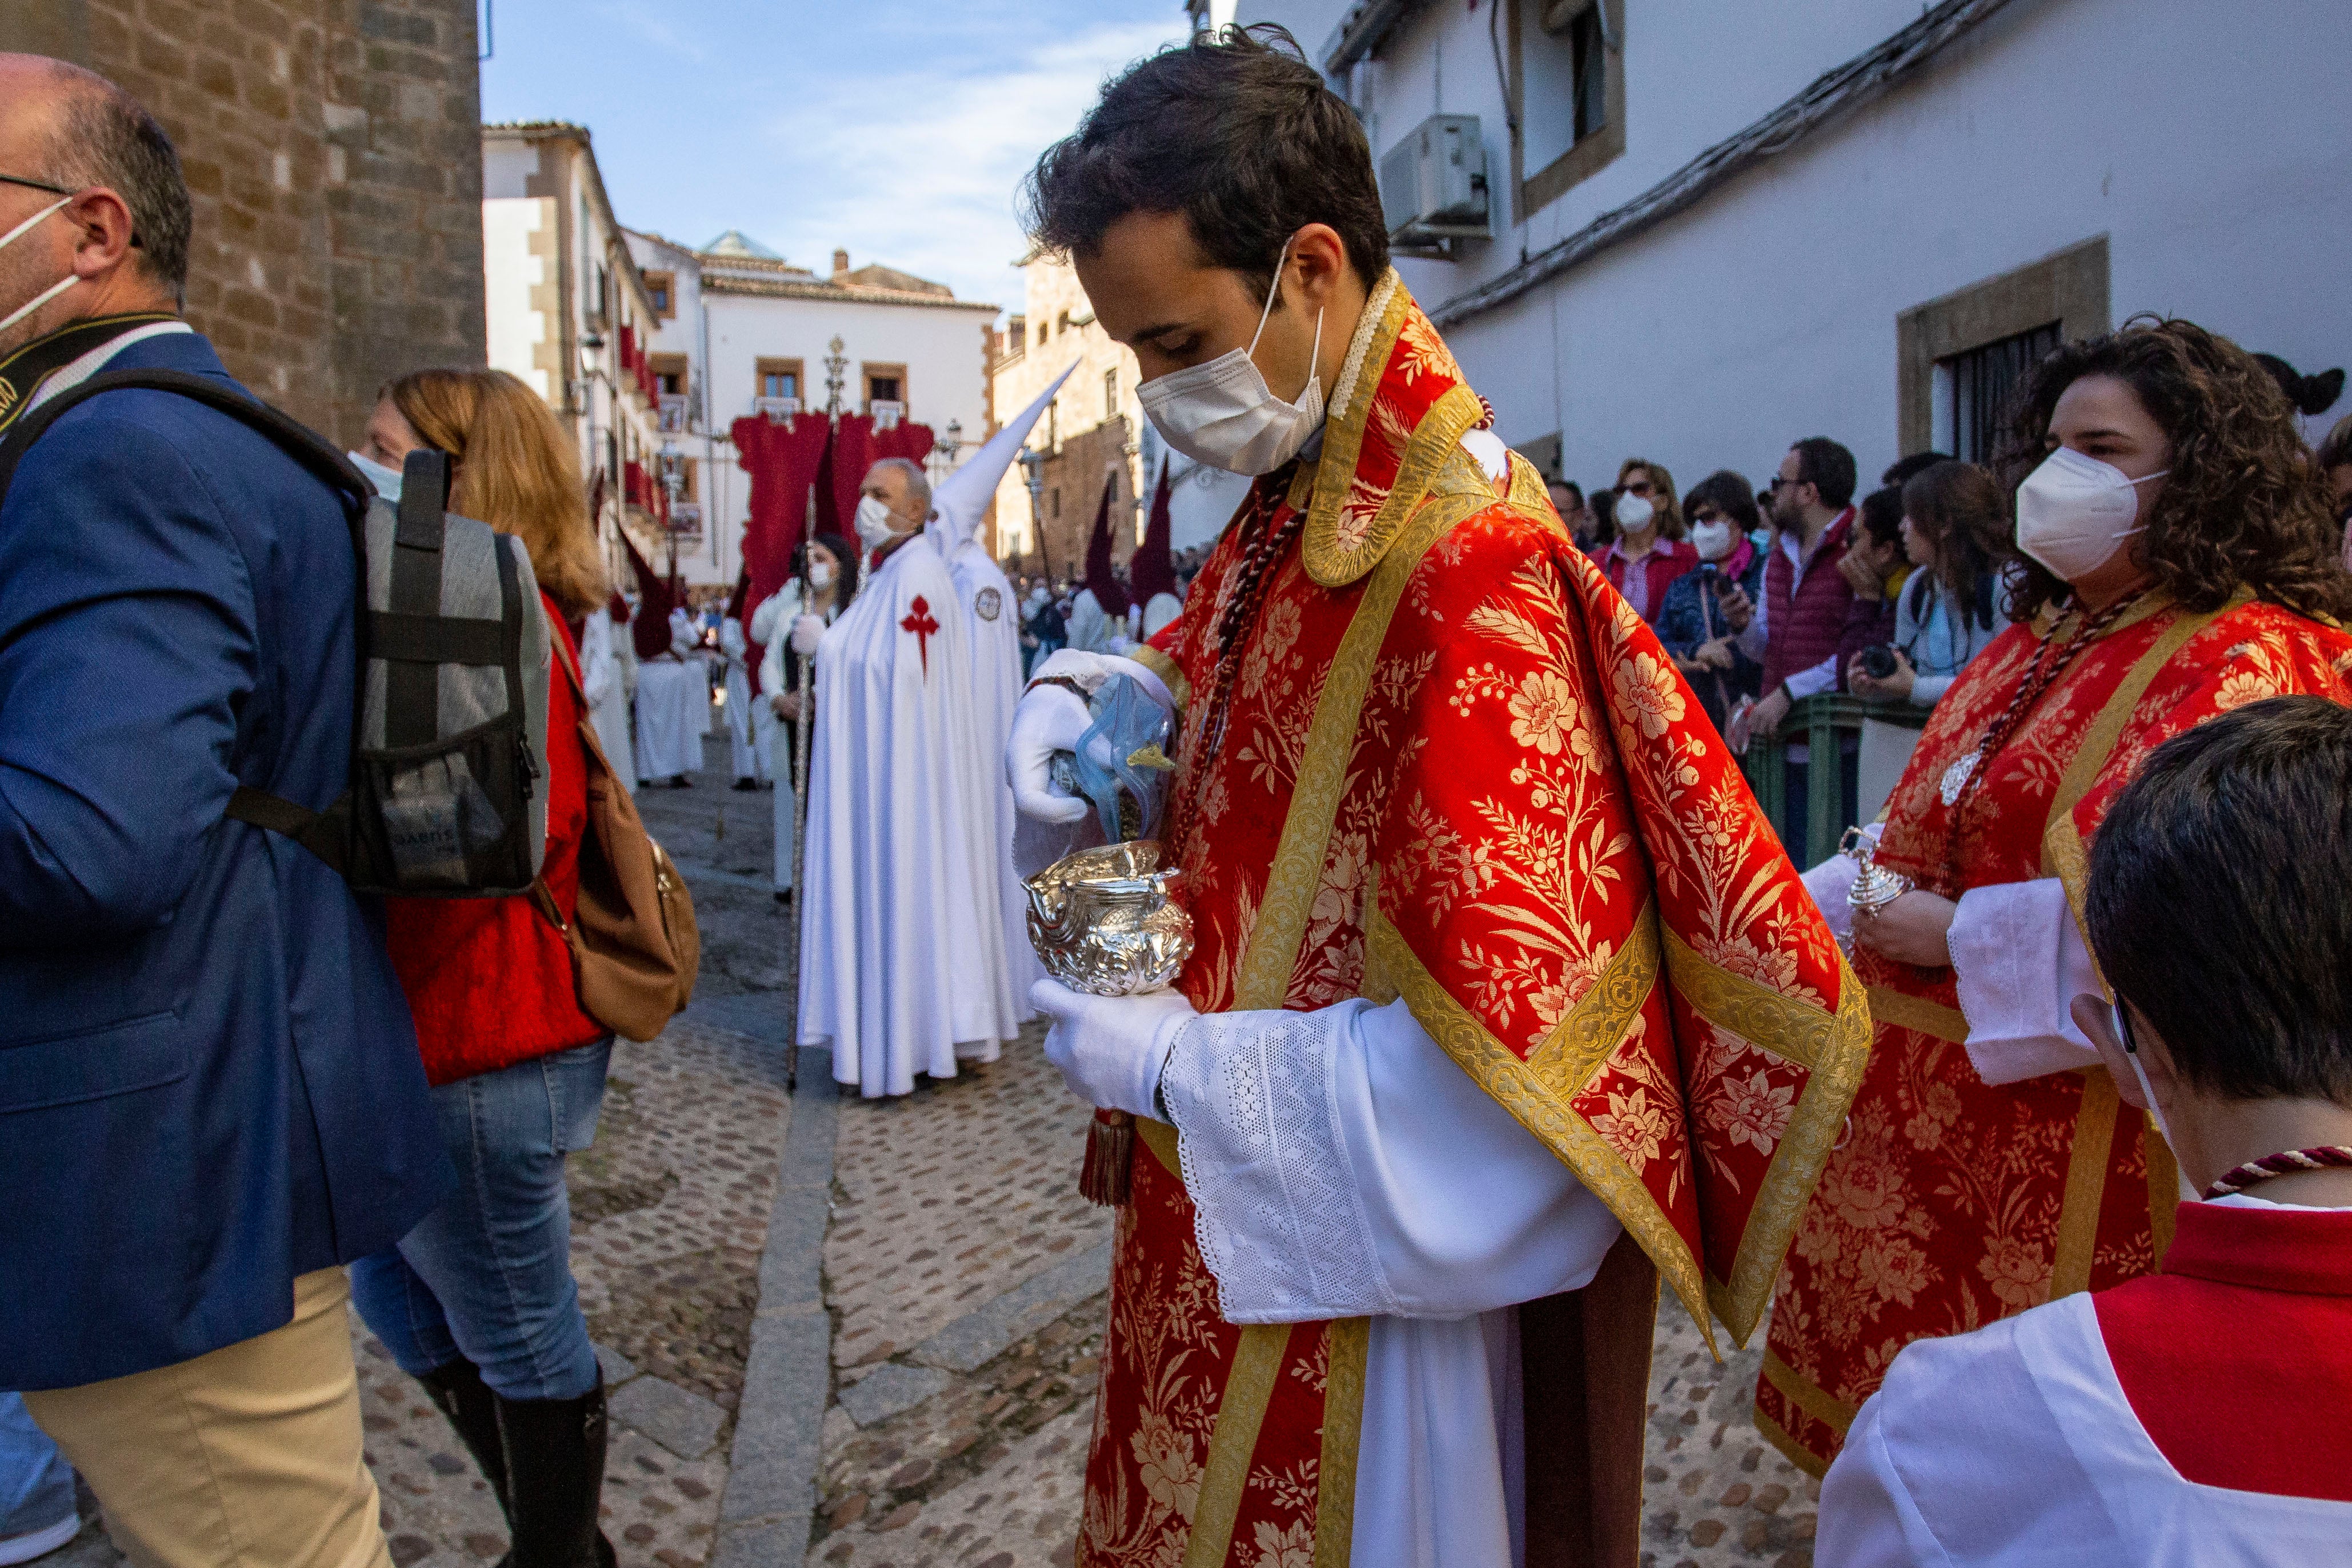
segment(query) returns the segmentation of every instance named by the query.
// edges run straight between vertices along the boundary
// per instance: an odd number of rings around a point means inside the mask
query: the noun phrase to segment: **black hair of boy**
[[[2352,710],[2314,695],[2256,701],[2203,723],[2158,747],[2110,808],[2095,838],[2085,905],[2091,947],[2113,991],[2137,1007],[2168,1046],[2179,1078],[2198,1090],[2231,1099],[2300,1098],[2352,1105]]]
[[[1047,249],[1079,256],[1095,254],[1108,228],[1132,213],[1181,213],[1206,260],[1252,278],[1260,295],[1268,290],[1286,243],[1302,227],[1319,221],[1338,232],[1358,279],[1369,289],[1386,273],[1389,238],[1365,132],[1353,110],[1328,86],[1285,28],[1265,24],[1214,31],[1140,61],[1109,84],[1075,134],[1047,150],[1029,177],[1024,195],[1028,231]]]

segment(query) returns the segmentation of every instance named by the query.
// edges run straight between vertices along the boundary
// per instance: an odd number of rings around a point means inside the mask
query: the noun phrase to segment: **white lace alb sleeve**
[[[2060,880],[2053,878],[1975,888],[1963,893],[1948,935],[1959,1005],[1969,1025],[1965,1047],[1979,1076],[1988,1083],[2001,1084],[2094,1065],[2097,1053],[2069,1016],[2074,995],[2103,991]]]
[[[1184,1026],[1162,1077],[1204,1260],[1219,1283],[1221,1311],[1232,1322],[1297,1321],[1355,1315],[1455,1318],[1582,1287],[1621,1232],[1617,1221],[1549,1151],[1442,1052],[1401,1002],[1383,1007],[1355,1001],[1308,1013],[1256,1012],[1203,1016]]]

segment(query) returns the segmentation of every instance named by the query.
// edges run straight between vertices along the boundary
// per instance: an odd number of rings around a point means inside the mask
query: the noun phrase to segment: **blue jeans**
[[[18,1394],[0,1392],[0,1541],[45,1531],[77,1514],[73,1470],[47,1435],[35,1424]]]
[[[510,1400],[568,1399],[590,1393],[597,1382],[597,1365],[569,1264],[570,1216],[563,1156],[593,1142],[612,1043],[608,1039],[441,1086],[432,1090],[446,1146],[460,1175],[457,1189],[394,1247],[362,1258],[351,1268],[353,1298],[362,1317],[404,1371],[417,1376],[463,1357],[475,1363],[491,1391]]]

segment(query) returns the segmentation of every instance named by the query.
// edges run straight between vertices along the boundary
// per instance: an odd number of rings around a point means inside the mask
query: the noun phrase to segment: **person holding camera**
[[[1848,688],[1858,696],[1907,701],[1917,707],[1932,708],[1960,671],[2006,624],[1995,605],[1998,584],[1994,556],[2008,528],[2008,510],[1999,488],[1982,468],[1949,458],[1916,473],[1902,487],[1902,544],[1916,569],[1896,595],[1895,638],[1859,652],[1848,666]]]
[[[1688,538],[1698,557],[1697,567],[1671,583],[1654,625],[1661,641],[1686,679],[1719,732],[1725,728],[1730,709],[1742,697],[1755,697],[1760,689],[1761,666],[1738,647],[1738,634],[1724,608],[1727,595],[1737,592],[1751,602],[1761,595],[1766,559],[1749,536],[1761,523],[1752,489],[1742,477],[1728,469],[1716,472],[1696,485],[1682,501],[1688,522]]]

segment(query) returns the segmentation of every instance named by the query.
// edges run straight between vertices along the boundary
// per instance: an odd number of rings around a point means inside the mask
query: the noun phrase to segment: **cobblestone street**
[[[1105,1307],[1111,1220],[1075,1188],[1087,1117],[1038,1051],[1035,1026],[1000,1060],[898,1100],[834,1100],[824,1058],[806,1059],[797,1102],[782,1092],[789,918],[770,894],[772,795],[729,790],[723,737],[692,790],[644,790],[639,810],[689,878],[704,941],[696,1004],[656,1043],[616,1045],[596,1144],[571,1160],[574,1268],[612,1394],[605,1522],[624,1568],[783,1568],[796,1536],[825,1568],[1039,1568],[1072,1563]],[[1817,1489],[1756,1434],[1748,1414],[1760,1349],[1714,1364],[1687,1317],[1669,1299],[1660,1315],[1645,1479],[1644,1568],[1810,1564]],[[507,1544],[498,1510],[447,1426],[355,1321],[367,1444],[397,1568],[463,1568],[495,1562]],[[754,1352],[761,1321],[821,1326],[822,1359],[793,1373]],[[120,1560],[95,1522],[58,1561],[66,1568],[109,1568]],[[784,1289],[797,1248],[812,1282],[803,1317]],[[797,1154],[809,1184],[779,1185]],[[786,1152],[799,1118],[809,1148]]]

